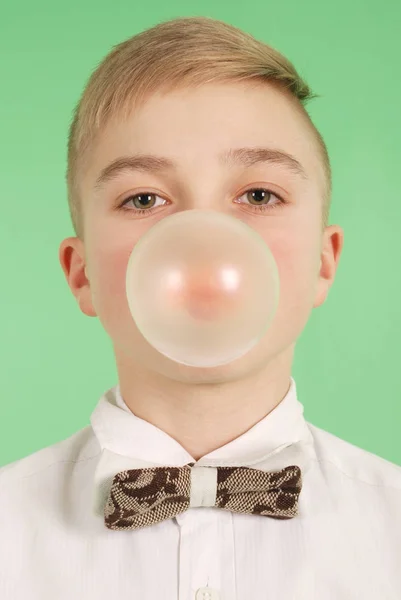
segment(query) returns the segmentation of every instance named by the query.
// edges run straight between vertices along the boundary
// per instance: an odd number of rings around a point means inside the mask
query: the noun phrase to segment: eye
[[[282,197],[276,193],[269,189],[265,188],[251,188],[243,193],[239,198],[241,198],[244,196],[252,203],[250,205],[253,210],[264,212],[263,211],[271,210],[286,203]],[[276,198],[276,202],[272,203],[271,200],[272,196]],[[234,202],[238,203],[238,200],[234,200]],[[252,204],[254,201],[257,204]]]
[[[282,196],[267,188],[251,188],[233,201],[239,204],[244,204],[239,200],[245,196],[249,203],[248,206],[255,212],[264,212],[275,208],[287,203]],[[119,204],[118,209],[131,212],[132,214],[144,215],[152,213],[159,206],[162,206],[169,202],[152,192],[144,191],[136,194],[132,194],[127,197]],[[134,207],[128,209],[128,204],[132,199]],[[158,199],[162,202],[157,206],[154,199]],[[272,197],[277,198],[273,204]],[[140,208],[137,207],[139,203]]]
[[[165,203],[167,202],[155,193],[147,192],[140,192],[140,193],[133,195],[128,196],[125,200],[123,200],[119,207],[122,208],[126,206],[130,200],[134,200],[134,209],[125,209],[135,213],[136,212],[142,213],[145,212],[151,212],[156,206],[148,206],[149,203],[152,204],[152,199],[157,198],[161,199]],[[139,207],[135,206],[136,203],[139,204]]]

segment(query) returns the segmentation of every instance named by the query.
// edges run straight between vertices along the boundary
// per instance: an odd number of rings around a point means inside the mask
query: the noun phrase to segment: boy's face
[[[291,97],[273,86],[226,83],[204,85],[195,90],[186,89],[163,95],[155,94],[125,122],[114,120],[103,130],[97,142],[81,184],[85,233],[85,245],[77,238],[68,238],[61,243],[59,257],[71,289],[85,314],[99,317],[114,346],[118,367],[132,370],[146,368],[180,380],[191,380],[201,371],[235,378],[269,362],[283,352],[291,352],[313,309],[322,304],[333,281],[343,242],[342,228],[330,225],[322,234],[323,169],[307,121]],[[125,287],[127,263],[136,242],[158,221],[176,212],[195,208],[215,210],[242,220],[261,235],[275,258],[280,276],[279,306],[267,333],[249,353],[227,365],[206,369],[199,369],[181,365],[159,354],[140,334],[129,310]],[[245,147],[269,147],[289,153],[301,163],[307,175],[306,180],[279,164],[227,167],[218,162],[218,155],[226,150]],[[158,173],[125,170],[95,191],[95,183],[101,171],[115,159],[137,153],[158,155],[176,161],[176,169]],[[265,188],[284,197],[286,204],[261,212],[252,207],[252,195],[245,192],[253,188]],[[133,211],[142,207],[137,198],[128,199],[127,211],[117,209],[124,200],[141,193],[157,194],[147,204],[155,210],[138,215]],[[269,204],[277,204],[278,198],[273,195]]]

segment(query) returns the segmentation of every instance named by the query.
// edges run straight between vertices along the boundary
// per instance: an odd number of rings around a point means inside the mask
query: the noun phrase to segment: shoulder
[[[18,482],[28,482],[32,476],[38,477],[45,476],[50,472],[59,471],[66,469],[71,470],[71,466],[82,464],[88,462],[91,458],[95,458],[100,452],[100,448],[91,426],[89,425],[84,428],[76,432],[67,438],[56,443],[41,449],[27,456],[0,467],[0,497],[1,492],[4,488]]]
[[[307,423],[308,427],[311,432],[314,439],[314,443],[318,462],[322,463],[322,467],[331,467],[335,469],[344,476],[355,481],[372,485],[391,488],[397,491],[401,494],[401,466],[398,465],[339,437],[308,422]]]
[[[0,561],[10,560],[6,548],[15,553],[19,552],[12,540],[18,540],[18,544],[25,548],[36,548],[38,531],[42,528],[42,535],[54,536],[57,531],[61,536],[63,525],[71,519],[73,514],[78,514],[83,520],[81,502],[85,494],[89,493],[91,481],[101,449],[90,425],[65,439],[8,464],[0,468],[0,538],[5,541],[0,547]],[[30,552],[24,551],[24,561]]]

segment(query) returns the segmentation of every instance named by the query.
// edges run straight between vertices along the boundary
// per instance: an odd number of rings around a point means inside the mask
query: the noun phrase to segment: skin
[[[313,309],[323,304],[334,281],[343,244],[343,229],[335,224],[322,230],[321,213],[323,186],[323,169],[308,121],[294,98],[270,84],[251,85],[247,83],[204,84],[195,90],[184,89],[155,94],[125,122],[115,119],[108,124],[97,139],[81,181],[85,242],[74,236],[63,240],[59,250],[59,260],[69,286],[84,314],[98,317],[112,340],[122,397],[132,412],[170,435],[196,460],[242,435],[272,411],[288,393],[296,340],[304,328]],[[222,367],[198,368],[179,364],[159,353],[140,334],[130,313],[125,292],[125,279],[128,260],[136,242],[158,221],[176,212],[195,208],[212,209],[242,220],[262,236],[276,260],[280,278],[280,296],[278,309],[266,334],[247,354]],[[247,146],[271,146],[289,152],[301,162],[308,175],[308,181],[302,180],[282,166],[265,164],[230,169],[219,165],[216,157],[222,150]],[[161,175],[127,171],[95,194],[94,183],[102,168],[117,157],[135,152],[153,153],[175,159],[179,165],[177,170]],[[245,194],[252,188],[268,188],[273,195],[266,194],[264,204],[277,204],[276,191],[289,202],[262,213],[252,208],[252,194]],[[156,207],[153,212],[135,216],[132,209],[143,208],[134,194],[155,193],[146,206]],[[117,210],[118,204],[129,197],[127,212]]]

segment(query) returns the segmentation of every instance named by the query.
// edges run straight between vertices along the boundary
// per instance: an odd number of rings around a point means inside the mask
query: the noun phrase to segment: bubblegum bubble
[[[137,242],[128,261],[126,277],[126,291],[130,312],[140,332],[153,347],[168,358],[188,366],[210,367],[228,363],[244,355],[255,346],[267,331],[277,309],[279,296],[279,274],[274,258],[262,237],[254,230],[239,219],[210,210],[196,209],[173,214],[158,221]]]

